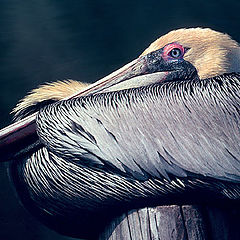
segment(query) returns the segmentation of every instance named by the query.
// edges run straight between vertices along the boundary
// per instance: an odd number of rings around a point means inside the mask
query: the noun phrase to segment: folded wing
[[[152,177],[169,179],[173,176],[184,177],[196,174],[203,177],[210,177],[229,181],[240,182],[240,153],[239,149],[240,135],[239,95],[240,79],[239,75],[230,74],[212,79],[195,81],[174,82],[127,90],[100,94],[58,102],[48,106],[41,110],[37,118],[37,129],[40,138],[48,150],[69,161],[75,161],[84,166],[88,166],[127,175],[140,180],[144,180]]]

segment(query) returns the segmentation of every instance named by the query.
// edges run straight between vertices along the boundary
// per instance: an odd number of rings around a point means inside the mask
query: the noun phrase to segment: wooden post
[[[176,205],[172,205],[168,206],[160,206],[152,208],[145,208],[136,210],[132,210],[113,220],[100,235],[99,240],[240,240],[240,213],[239,208],[224,209],[216,207],[192,205],[184,205],[180,206]]]

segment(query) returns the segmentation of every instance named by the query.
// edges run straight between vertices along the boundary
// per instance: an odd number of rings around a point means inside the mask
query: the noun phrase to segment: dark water
[[[42,83],[69,78],[88,82],[92,82],[100,78],[123,65],[137,56],[154,40],[161,35],[173,29],[198,26],[207,27],[230,34],[235,40],[240,41],[240,1],[190,1],[186,0],[178,1],[174,0],[170,1],[149,0],[143,1],[131,1],[127,0],[117,1],[103,0],[99,1],[81,0],[39,0],[26,1],[14,0],[0,0],[0,80],[1,85],[0,104],[0,127],[7,125],[11,120],[9,113],[16,103],[20,99],[29,91]],[[0,170],[0,239],[5,240],[15,239],[36,240],[59,239],[69,239],[58,235],[42,226],[29,215],[19,204],[7,177],[6,166],[1,163]]]

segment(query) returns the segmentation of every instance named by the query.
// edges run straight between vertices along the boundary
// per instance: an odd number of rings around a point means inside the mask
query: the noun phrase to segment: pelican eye
[[[173,49],[169,52],[169,55],[174,58],[179,58],[182,54],[181,50],[179,48],[175,48]]]
[[[184,55],[186,51],[186,47],[185,49],[181,44],[175,42],[165,45],[165,46],[162,51],[162,56],[165,61],[178,60],[182,60]]]

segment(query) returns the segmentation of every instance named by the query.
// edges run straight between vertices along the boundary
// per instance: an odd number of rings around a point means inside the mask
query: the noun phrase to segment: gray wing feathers
[[[190,173],[227,180],[240,181],[240,161],[239,142],[240,138],[239,127],[239,91],[231,87],[232,93],[225,91],[224,86],[216,86],[210,83],[204,88],[199,82],[190,93],[188,83],[170,83],[160,86],[154,86],[105,94],[65,101],[48,106],[40,112],[37,122],[39,136],[49,150],[77,161],[81,164],[94,164],[103,166],[108,165],[140,179],[145,179],[151,176],[169,179],[169,174],[184,178]]]

